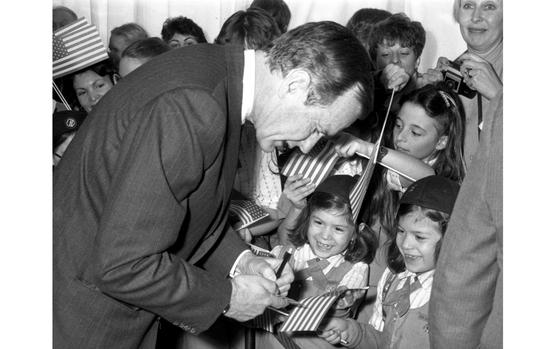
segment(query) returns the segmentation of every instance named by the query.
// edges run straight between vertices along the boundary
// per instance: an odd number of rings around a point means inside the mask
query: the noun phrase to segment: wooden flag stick
[[[384,163],[380,162],[379,163],[380,165],[390,170],[407,179],[413,182],[414,182],[417,180],[402,172],[395,169]],[[369,159],[369,156],[359,152],[356,152],[356,154],[367,159]]]
[[[393,87],[391,94],[390,101],[386,114],[382,128],[377,144],[373,158],[374,162],[374,164],[377,163],[377,158],[381,145],[385,128],[387,123],[388,117],[391,109],[394,96],[395,92],[395,90]]]
[[[58,96],[59,97],[66,108],[67,110],[71,110],[71,108],[66,100],[62,94],[58,87],[55,83],[56,82],[52,81],[53,88]]]

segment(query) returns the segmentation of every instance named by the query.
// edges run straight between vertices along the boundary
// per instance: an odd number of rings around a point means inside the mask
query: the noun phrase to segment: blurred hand
[[[241,322],[247,321],[263,313],[266,307],[270,306],[278,308],[285,308],[288,304],[285,298],[276,295],[276,283],[256,275],[239,275],[231,279],[232,285],[232,293],[230,301],[230,307],[225,316],[229,317]]]
[[[346,309],[352,306],[356,301],[357,300],[365,295],[365,291],[363,290],[347,290],[341,298],[339,298],[336,304],[335,308],[338,309]]]
[[[278,279],[276,277],[276,271],[279,267],[282,261],[281,259],[275,258],[268,258],[256,256],[251,253],[246,253],[239,262],[237,266],[237,271],[242,274],[247,275],[258,275],[273,282],[276,286],[274,293],[283,296],[287,296],[291,284],[294,279],[293,272],[289,264],[285,266],[282,273]]]
[[[358,152],[365,155],[369,156],[372,152],[374,148],[374,144],[363,140],[350,134],[345,132],[341,132],[333,141],[335,145],[335,150],[339,156],[344,157],[350,157],[354,155]]]
[[[296,208],[301,209],[305,208],[306,204],[306,198],[315,190],[315,186],[309,178],[303,178],[303,174],[298,174],[293,176],[288,177],[285,184],[284,193],[286,197]]]
[[[237,232],[242,239],[247,243],[251,243],[252,239],[252,235],[249,229],[247,228],[242,228],[244,229],[237,230]]]
[[[449,64],[449,60],[445,57],[439,57],[437,63],[436,67],[432,69],[428,69],[424,74],[418,74],[416,81],[417,88],[422,87],[428,84],[434,84],[438,82],[443,81],[443,76],[442,69],[444,66]]]
[[[380,77],[382,83],[386,89],[395,89],[396,92],[404,88],[410,79],[410,75],[405,72],[405,69],[397,65],[390,63],[383,70]]]
[[[317,334],[326,341],[332,345],[336,345],[340,343],[342,339],[348,341],[349,339],[349,333],[348,331],[349,327],[348,320],[343,318],[338,318],[334,317],[332,318],[328,318],[327,321],[320,326],[320,329]]]
[[[460,70],[468,87],[479,92],[484,97],[490,100],[497,96],[503,87],[502,82],[492,65],[482,58],[472,53],[465,53],[459,58],[462,62]]]

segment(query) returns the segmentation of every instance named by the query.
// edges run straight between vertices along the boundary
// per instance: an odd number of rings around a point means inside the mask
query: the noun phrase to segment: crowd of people
[[[369,8],[359,9],[345,25],[330,21],[310,22],[287,31],[292,13],[283,0],[254,0],[249,7],[227,17],[213,43],[209,43],[201,27],[186,15],[165,19],[159,36],[150,36],[139,23],[124,23],[110,31],[108,58],[54,80],[61,94],[53,96],[53,241],[53,334],[55,348],[415,348],[502,348],[502,278],[503,264],[502,208],[503,0],[454,0],[453,15],[468,49],[458,57],[439,57],[436,66],[424,72],[418,70],[427,37],[423,25],[404,14]],[[315,332],[278,332],[288,313],[303,299],[337,291],[340,295]],[[336,162],[324,180],[317,184],[304,173],[283,176],[285,165],[296,156],[314,156],[319,146],[331,146]],[[230,199],[248,200],[268,214],[265,218],[244,226],[228,212]],[[53,7],[53,31],[79,18],[70,8]],[[255,328],[253,318],[273,312],[273,329]],[[363,201],[356,204],[354,191],[361,177],[367,178]],[[79,122],[70,125],[64,122],[70,115]]]

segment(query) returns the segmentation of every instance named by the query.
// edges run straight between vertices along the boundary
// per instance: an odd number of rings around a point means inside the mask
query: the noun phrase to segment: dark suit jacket
[[[485,126],[479,147],[473,163],[460,190],[442,246],[436,269],[430,302],[429,317],[431,349],[439,349],[502,348],[503,336],[502,320],[503,314],[503,206],[502,111],[500,99],[497,104],[498,108],[494,115],[485,121]]]
[[[230,300],[231,285],[226,277],[236,258],[246,247],[227,225],[227,208],[237,163],[241,118],[243,51],[239,48],[208,45],[195,45],[158,56],[130,74],[106,94],[81,127],[54,174],[53,283],[54,348],[125,348],[154,347],[159,316],[193,333],[209,328]]]

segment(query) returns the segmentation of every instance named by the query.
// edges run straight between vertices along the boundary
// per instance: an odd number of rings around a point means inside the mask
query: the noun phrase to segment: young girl
[[[357,229],[352,217],[349,196],[351,188],[357,182],[357,177],[352,177],[345,175],[337,175],[329,177],[323,181],[309,198],[306,206],[299,216],[297,228],[288,236],[295,250],[292,255],[289,262],[294,272],[295,279],[291,286],[288,296],[293,299],[298,300],[312,296],[316,296],[343,286],[349,289],[364,287],[367,283],[368,265],[373,259],[373,254],[376,248],[376,240],[368,229]],[[363,296],[364,291],[348,291],[343,298],[338,301],[331,316],[346,317],[351,315],[353,307],[358,299]],[[281,258],[289,247],[280,245],[273,248],[272,253]],[[271,348],[280,344],[268,336],[268,342],[261,342],[258,347]],[[298,343],[298,339],[309,339],[310,335],[293,333],[291,337]],[[308,348],[310,344],[306,342],[302,347]],[[312,337],[317,337],[313,332]]]
[[[397,216],[398,223],[394,228],[387,258],[388,267],[385,271],[377,288],[377,298],[374,305],[373,314],[367,324],[350,319],[330,318],[320,336],[333,345],[343,341],[349,348],[429,348],[428,305],[435,268],[440,248],[459,188],[459,184],[440,176],[429,176],[418,181],[410,186],[401,199]]]
[[[386,142],[389,147],[381,146],[378,156],[378,162],[395,170],[382,169],[375,172],[371,187],[368,223],[373,226],[376,222],[387,231],[394,225],[395,210],[399,195],[406,190],[411,181],[397,172],[403,173],[416,180],[434,174],[440,175],[460,183],[465,175],[463,152],[464,126],[464,111],[458,96],[443,84],[429,85],[415,90],[402,98],[402,106],[392,124],[392,134],[388,135]],[[337,151],[343,156],[351,156],[358,152],[365,154],[371,154],[377,145],[344,134],[338,141]]]

